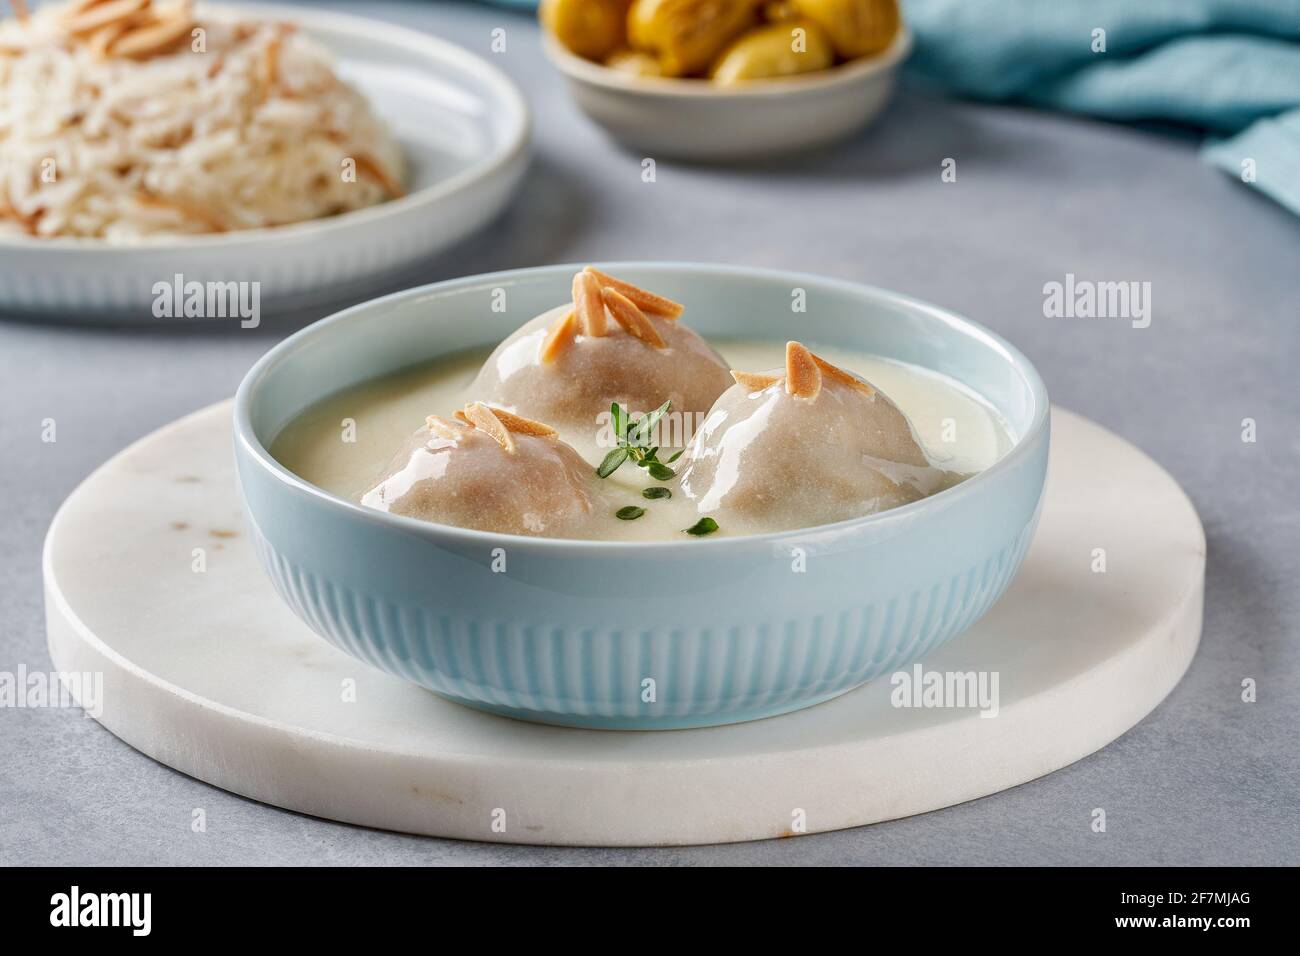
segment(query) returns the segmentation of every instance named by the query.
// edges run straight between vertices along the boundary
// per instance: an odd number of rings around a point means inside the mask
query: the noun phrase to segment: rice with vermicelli
[[[246,20],[200,10],[193,20],[186,6],[159,7],[137,0],[135,17],[107,43],[90,30],[70,35],[68,23],[112,5],[83,0],[67,7],[43,8],[24,22],[12,20],[0,25],[0,230],[39,236],[81,236],[126,243],[152,236],[217,232],[289,224],[370,206],[400,194],[404,168],[398,144],[360,95],[337,78],[327,52],[286,24]],[[131,50],[130,37],[155,36],[170,23],[178,35],[172,46],[134,57],[113,54],[114,46]]]

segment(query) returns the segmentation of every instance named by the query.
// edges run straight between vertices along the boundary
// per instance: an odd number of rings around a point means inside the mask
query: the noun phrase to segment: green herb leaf
[[[671,406],[671,400],[664,402],[659,408],[642,417],[636,431],[636,444],[643,445],[651,439],[659,422]]]
[[[611,403],[611,428],[617,440],[621,441],[625,438],[628,426],[628,422],[623,409],[618,403]]]
[[[683,449],[679,450],[667,459],[667,463],[671,464],[680,458],[685,451],[684,447]]]
[[[716,521],[709,517],[704,517],[691,527],[683,530],[688,534],[695,536],[704,536],[717,531],[719,527]]]
[[[674,470],[663,464],[657,461],[652,461],[645,464],[650,475],[657,480],[664,481],[674,478],[676,474]]]
[[[622,447],[611,450],[602,461],[596,472],[597,476],[602,479],[606,478],[614,472],[628,457],[629,453],[628,449],[624,447]]]
[[[645,514],[645,509],[638,506],[626,506],[619,509],[614,515],[621,520],[634,520]]]
[[[667,487],[648,487],[642,491],[643,498],[654,500],[671,498],[672,492]]]

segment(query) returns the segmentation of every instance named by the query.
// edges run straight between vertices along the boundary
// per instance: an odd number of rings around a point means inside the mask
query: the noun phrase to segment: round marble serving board
[[[143,439],[100,468],[69,497],[50,526],[44,557],[48,638],[59,671],[103,673],[101,723],[129,744],[170,766],[225,789],[292,810],[362,825],[464,839],[570,845],[668,845],[750,840],[849,827],[929,811],[1012,787],[1069,764],[1109,743],[1148,714],[1178,682],[1195,652],[1201,628],[1205,556],[1204,532],[1190,502],[1168,474],[1130,444],[1070,412],[1054,410],[1052,454],[1041,526],[1018,577],[987,617],[922,663],[926,671],[997,673],[999,710],[987,719],[976,709],[893,707],[890,680],[882,679],[822,705],[784,716],[721,728],[660,732],[591,731],[534,725],[464,708],[356,661],[316,636],[280,603],[257,561],[235,495],[228,402],[199,411]],[[1106,570],[1098,573],[1096,549],[1104,549]]]

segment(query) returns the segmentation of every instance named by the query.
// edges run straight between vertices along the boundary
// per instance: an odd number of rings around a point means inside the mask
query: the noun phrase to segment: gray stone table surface
[[[0,862],[8,864],[1012,864],[1243,864],[1300,862],[1300,762],[1297,758],[1300,471],[1300,220],[1199,161],[1192,139],[1032,111],[952,102],[905,90],[871,131],[840,147],[779,164],[725,169],[660,163],[654,184],[641,182],[640,157],[615,149],[578,112],[540,52],[531,18],[473,5],[354,3],[373,16],[421,27],[490,57],[522,87],[535,115],[535,158],[518,203],[486,232],[422,269],[422,282],[504,268],[593,259],[679,259],[810,271],[900,290],[968,315],[1015,341],[1040,368],[1055,401],[1092,418],[1142,447],[1178,479],[1202,515],[1210,548],[1202,645],[1185,679],[1147,719],[1104,750],[1047,777],[978,801],[904,820],[792,840],[681,849],[576,849],[464,843],[373,831],[297,815],[231,795],[152,762],[73,709],[0,709]],[[39,563],[43,535],[60,501],[91,471],[124,445],[179,416],[230,395],[249,365],[294,323],[266,322],[258,331],[74,328],[0,321],[0,670],[47,668]],[[1148,329],[1121,319],[1045,318],[1043,286],[1069,273],[1084,279],[1150,281],[1152,312]],[[489,54],[490,30],[507,28],[507,53]],[[207,809],[207,833],[190,832],[194,807]],[[44,418],[58,421],[57,443],[40,441]],[[957,182],[941,183],[940,163],[957,160]],[[1107,832],[1089,829],[1095,807],[1107,809]],[[1245,418],[1257,421],[1257,442],[1241,440]],[[1245,678],[1257,682],[1258,701],[1242,702]]]

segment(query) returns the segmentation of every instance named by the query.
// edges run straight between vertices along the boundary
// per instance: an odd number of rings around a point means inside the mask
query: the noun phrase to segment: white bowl
[[[912,38],[904,25],[889,48],[875,56],[860,59],[826,70],[789,78],[758,81],[736,87],[720,87],[705,80],[633,76],[574,55],[544,29],[543,46],[547,55],[565,76],[580,108],[619,142],[650,155],[709,161],[756,159],[801,150],[839,140],[861,129],[883,109],[893,90],[897,69],[911,51]]]
[[[455,45],[422,33],[354,16],[270,5],[216,7],[252,18],[294,21],[305,34],[332,51],[340,76],[360,89],[398,137],[408,166],[406,197],[338,216],[284,226],[211,235],[160,238],[134,245],[113,245],[99,239],[0,237],[0,311],[38,316],[44,321],[184,321],[154,318],[155,282],[172,282],[178,273],[187,281],[259,283],[261,312],[327,303],[362,294],[454,244],[495,217],[513,195],[527,165],[528,109],[516,86],[494,66]]]

